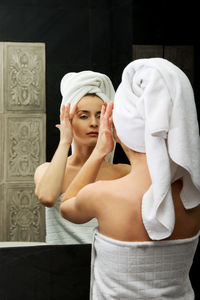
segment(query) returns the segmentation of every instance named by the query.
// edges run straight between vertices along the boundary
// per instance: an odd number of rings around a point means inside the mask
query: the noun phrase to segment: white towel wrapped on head
[[[111,81],[107,75],[97,72],[87,70],[87,71],[76,72],[72,72],[65,74],[61,81],[60,85],[60,89],[62,96],[61,107],[69,102],[71,111],[75,104],[77,104],[81,99],[83,97],[87,94],[95,94],[104,102],[108,103],[114,100],[115,91]],[[107,161],[112,163],[115,149],[115,145],[113,151],[106,156]],[[72,145],[72,153],[73,151],[73,143]]]
[[[138,152],[146,153],[148,165],[152,181],[152,185],[144,195],[142,202],[142,216],[145,227],[151,239],[158,240],[169,237],[173,232],[175,220],[173,201],[171,191],[171,183],[180,178],[183,178],[183,187],[181,193],[181,199],[185,208],[188,209],[195,207],[200,204],[200,147],[199,130],[196,109],[192,87],[187,77],[177,66],[165,59],[159,58],[152,58],[148,59],[141,59],[133,61],[123,70],[122,81],[117,90],[115,95],[113,115],[113,119],[119,139],[128,147]]]
[[[79,102],[82,97],[89,93],[94,93],[105,102],[108,103],[114,100],[115,91],[111,81],[108,76],[104,74],[92,71],[82,71],[77,73],[73,72],[68,73],[63,77],[61,81],[60,88],[62,96],[62,101],[61,105],[66,105],[69,101],[71,104],[71,110],[75,104]]]

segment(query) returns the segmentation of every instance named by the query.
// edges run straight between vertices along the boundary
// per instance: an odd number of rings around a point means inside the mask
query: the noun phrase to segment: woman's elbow
[[[60,207],[60,214],[63,218],[68,220],[74,223],[75,223],[73,219],[73,213],[67,204],[66,206],[66,203],[62,202],[61,202]]]
[[[55,203],[54,199],[52,197],[48,197],[39,193],[36,189],[35,191],[35,195],[42,205],[43,205],[47,207],[53,207]]]

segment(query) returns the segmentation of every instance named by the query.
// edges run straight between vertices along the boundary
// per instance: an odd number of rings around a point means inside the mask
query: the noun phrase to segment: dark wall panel
[[[197,1],[192,0],[188,2],[178,1],[171,1],[167,0],[159,1],[158,0],[142,3],[138,0],[132,0],[132,38],[133,44],[152,45],[160,45],[164,46],[169,45],[189,45],[194,46],[194,82],[193,84],[198,115],[200,121],[200,88],[199,84],[200,72],[200,66],[199,53],[200,49],[199,44],[199,35],[198,31],[199,25],[199,21]]]

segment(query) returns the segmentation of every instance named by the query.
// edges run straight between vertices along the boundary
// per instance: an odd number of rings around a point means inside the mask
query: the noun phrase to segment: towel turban
[[[142,216],[143,222],[149,236],[153,240],[159,240],[169,237],[173,232],[175,221],[175,217],[173,201],[171,191],[171,184],[181,177],[183,181],[183,187],[181,193],[181,199],[185,208],[190,209],[200,204],[200,146],[199,131],[196,108],[194,99],[193,90],[188,78],[177,66],[165,59],[159,58],[152,58],[148,59],[139,59],[129,63],[122,73],[122,80],[116,92],[114,101],[113,120],[117,134],[122,143],[131,149],[142,153],[146,153],[148,166],[152,181],[152,184],[149,189],[144,195],[142,201]]]

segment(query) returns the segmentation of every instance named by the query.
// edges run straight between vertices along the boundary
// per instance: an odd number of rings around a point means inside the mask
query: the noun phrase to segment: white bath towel
[[[197,246],[199,234],[191,238],[185,239],[161,241],[133,242],[129,242],[119,241],[100,234],[97,229],[94,234],[94,238],[92,248],[91,271],[91,277],[90,300],[140,300],[147,300],[151,299],[160,300],[194,300],[194,292],[191,285],[189,277],[189,273]]]
[[[83,71],[76,73],[77,72],[72,72],[65,74],[61,81],[60,85],[60,89],[62,96],[61,107],[64,103],[65,106],[68,102],[71,104],[71,111],[74,105],[78,103],[82,97],[89,93],[94,93],[105,102],[108,103],[114,100],[115,91],[111,81],[107,75],[97,72],[86,70],[88,71]],[[114,148],[111,153],[107,155],[106,160],[112,163],[113,159],[115,147],[114,144]],[[72,153],[73,151],[73,143],[72,145]]]
[[[142,216],[145,227],[151,239],[158,240],[169,237],[173,231],[175,219],[174,212],[174,208],[171,191],[171,183],[179,178],[183,178],[183,187],[181,193],[181,198],[185,208],[188,209],[195,207],[200,204],[200,143],[196,109],[192,87],[186,75],[176,66],[167,60],[160,58],[153,58],[149,59],[140,59],[132,62],[123,70],[122,81],[116,92],[114,103],[113,119],[119,139],[130,148],[139,152],[146,152],[148,165],[152,181],[152,185],[145,194],[142,201]]]

